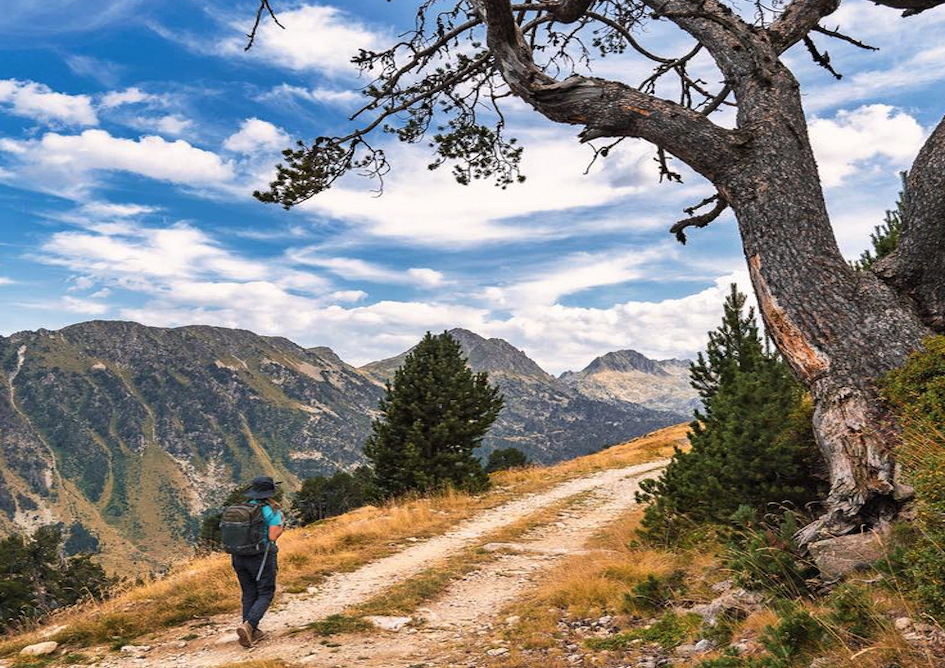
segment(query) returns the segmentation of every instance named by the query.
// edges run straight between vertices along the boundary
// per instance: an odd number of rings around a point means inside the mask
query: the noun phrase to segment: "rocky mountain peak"
[[[621,372],[630,371],[640,371],[651,375],[664,376],[668,375],[661,362],[651,359],[633,349],[626,349],[608,353],[595,359],[584,369],[582,373],[595,373],[608,370]]]
[[[483,371],[497,375],[512,375],[544,383],[554,382],[554,378],[523,352],[502,339],[496,338],[487,339],[471,331],[459,328],[454,328],[448,332],[460,344],[471,368],[478,372]]]

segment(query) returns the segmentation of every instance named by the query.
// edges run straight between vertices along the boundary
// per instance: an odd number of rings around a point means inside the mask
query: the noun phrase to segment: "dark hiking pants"
[[[270,551],[267,562],[257,583],[256,578],[263,560],[263,554],[250,556],[232,555],[232,564],[238,578],[242,592],[242,619],[251,623],[253,628],[257,628],[273,599],[276,587],[277,561],[277,553],[274,547]]]

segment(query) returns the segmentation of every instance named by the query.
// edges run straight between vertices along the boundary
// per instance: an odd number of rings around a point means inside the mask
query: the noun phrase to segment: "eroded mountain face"
[[[163,562],[189,543],[199,513],[216,502],[237,483],[265,471],[293,488],[301,478],[361,462],[361,449],[382,388],[330,354],[305,350],[284,339],[261,337],[245,331],[208,327],[150,328],[131,323],[93,321],[59,330],[21,333],[0,341],[0,522],[8,528],[28,528],[51,521],[80,522],[102,541],[106,552],[127,551],[136,562]]]
[[[248,331],[199,326],[170,329],[147,327],[133,323],[96,321],[52,331],[22,332],[0,340],[0,534],[61,521],[78,543],[101,546],[106,566],[134,573],[167,562],[187,551],[201,513],[219,502],[232,487],[261,473],[271,474],[292,490],[305,477],[362,464],[362,449],[386,381],[407,354],[355,369],[326,347],[304,349],[285,339],[259,336]],[[484,456],[494,448],[516,446],[534,461],[551,464],[687,419],[677,410],[655,410],[624,398],[637,395],[615,388],[612,396],[595,396],[586,368],[582,384],[554,378],[518,349],[499,339],[486,339],[466,330],[452,330],[475,371],[487,371],[506,396],[506,407],[484,443]],[[664,369],[671,386],[675,375]]]
[[[561,382],[588,397],[613,403],[637,403],[651,408],[679,413],[688,416],[700,403],[697,392],[690,386],[689,371],[690,361],[677,359],[653,360],[633,350],[623,350],[609,353],[597,358],[582,371],[562,373]]]

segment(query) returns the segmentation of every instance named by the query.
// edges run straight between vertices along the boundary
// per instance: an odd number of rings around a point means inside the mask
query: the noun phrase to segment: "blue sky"
[[[241,50],[256,3],[189,0],[172,3],[114,0],[103,10],[72,0],[15,3],[0,19],[0,334],[43,327],[51,329],[94,318],[135,320],[151,325],[218,324],[289,337],[304,345],[329,345],[354,364],[394,354],[411,345],[424,331],[460,326],[511,341],[552,372],[582,367],[598,354],[628,346],[657,357],[694,355],[719,315],[721,296],[730,280],[744,281],[744,263],[732,219],[722,218],[681,247],[666,231],[684,207],[711,193],[710,187],[688,171],[683,185],[659,185],[649,146],[627,143],[584,176],[590,152],[575,141],[576,128],[554,126],[515,104],[508,108],[511,128],[525,146],[526,184],[499,191],[486,182],[459,187],[446,169],[430,172],[424,147],[387,146],[393,167],[382,197],[373,196],[371,183],[355,177],[291,212],[253,201],[251,191],[266,184],[281,150],[295,139],[342,131],[357,101],[360,82],[348,60],[358,47],[382,46],[409,24],[412,3],[357,0],[338,4],[275,2],[286,31],[266,23],[254,50]],[[841,248],[852,258],[867,245],[869,232],[895,200],[899,177],[945,109],[941,86],[945,77],[944,10],[901,20],[896,12],[854,0],[826,21],[882,48],[871,55],[839,43],[825,44],[844,79],[837,83],[798,49],[785,56],[801,81],[813,140]],[[669,26],[653,26],[639,38],[670,53],[686,48],[685,38]],[[596,73],[633,82],[648,69],[637,61],[616,59],[598,64]],[[697,64],[711,81],[711,63]]]

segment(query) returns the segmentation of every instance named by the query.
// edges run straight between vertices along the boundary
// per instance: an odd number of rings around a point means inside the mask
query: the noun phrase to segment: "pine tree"
[[[753,309],[744,314],[745,297],[733,286],[725,302],[722,325],[710,334],[707,349],[691,367],[692,384],[703,398],[703,410],[697,411],[690,432],[691,451],[677,451],[662,478],[643,482],[638,499],[649,504],[642,524],[647,536],[669,542],[677,542],[692,525],[727,522],[739,506],[746,505],[763,512],[769,502],[787,502],[800,506],[816,498],[819,481],[814,472],[817,460],[816,444],[812,435],[810,402],[784,362],[761,341]]]
[[[428,332],[415,349],[410,353],[388,386],[379,407],[382,415],[373,424],[373,430],[363,450],[373,466],[379,491],[385,496],[396,496],[411,491],[425,491],[448,485],[474,491],[484,489],[488,484],[488,478],[474,452],[501,410],[503,401],[499,390],[489,384],[487,373],[474,374],[468,367],[458,344],[447,332],[434,336]]]
[[[880,225],[876,226],[871,236],[872,251],[868,249],[862,253],[859,259],[852,264],[858,270],[864,270],[870,268],[875,262],[892,253],[897,248],[907,200],[906,188],[907,172],[900,173],[902,184],[902,189],[898,194],[895,210],[886,210],[884,222]]]
[[[49,525],[38,528],[32,535],[10,535],[0,541],[0,632],[17,622],[37,617],[90,596],[101,599],[116,580],[107,576],[101,566],[93,561],[89,552],[67,557],[63,546],[64,538],[60,525]]]

